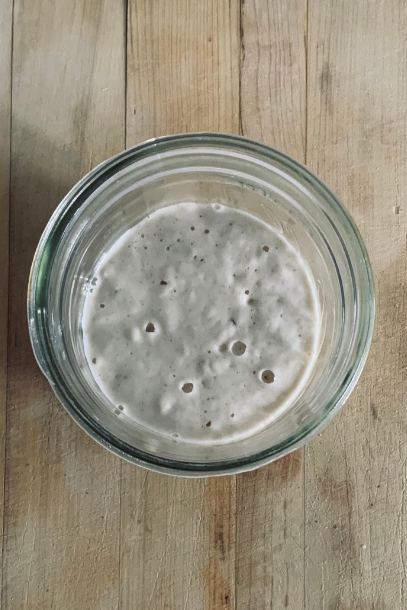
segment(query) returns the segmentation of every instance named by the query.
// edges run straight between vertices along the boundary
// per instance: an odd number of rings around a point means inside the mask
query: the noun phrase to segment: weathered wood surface
[[[267,608],[335,610],[403,610],[407,609],[405,488],[407,455],[406,246],[407,216],[407,5],[401,0],[131,0],[4,0],[0,6],[0,483],[4,488],[1,601],[3,610],[131,610],[261,610]],[[305,449],[251,474],[204,480],[181,480],[147,472],[118,460],[89,439],[65,414],[36,366],[29,342],[26,320],[26,288],[31,258],[42,230],[61,197],[89,168],[126,147],[159,134],[201,130],[237,133],[271,144],[307,164],[337,192],[356,219],[371,256],[378,290],[378,320],[374,343],[362,381],[339,417]]]

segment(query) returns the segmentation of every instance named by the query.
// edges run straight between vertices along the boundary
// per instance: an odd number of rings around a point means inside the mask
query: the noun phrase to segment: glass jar
[[[374,329],[375,301],[372,273],[366,250],[354,222],[339,201],[323,183],[307,169],[287,156],[264,145],[236,136],[203,133],[171,136],[148,141],[102,163],[81,180],[64,199],[53,214],[42,236],[33,260],[28,291],[28,314],[30,335],[36,359],[62,404],[79,425],[98,442],[119,456],[153,470],[184,476],[204,476],[239,472],[256,468],[302,446],[323,429],[343,405],[355,386],[365,364]],[[316,283],[321,314],[321,328],[318,357],[305,387],[288,409],[267,427],[245,439],[209,447],[165,438],[127,418],[102,394],[91,373],[85,357],[81,322],[85,296],[98,263],[119,236],[154,210],[179,202],[219,203],[244,210],[266,222],[293,244],[307,263]]]

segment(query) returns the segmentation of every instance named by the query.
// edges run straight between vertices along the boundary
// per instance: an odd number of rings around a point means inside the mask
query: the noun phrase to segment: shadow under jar
[[[204,476],[239,472],[256,468],[300,447],[321,431],[344,404],[357,382],[366,360],[374,328],[375,302],[372,272],[363,242],[349,214],[326,186],[303,166],[278,151],[240,137],[217,134],[188,134],[161,138],[143,143],[104,162],[82,179],[63,200],[51,218],[40,240],[32,265],[28,294],[28,314],[30,335],[35,356],[58,398],[77,423],[98,442],[119,456],[152,470],[183,476]],[[316,285],[321,322],[316,360],[304,388],[289,407],[271,423],[251,436],[231,442],[206,445],[176,441],[138,424],[117,409],[102,392],[93,377],[84,353],[82,322],[84,303],[91,280],[103,256],[122,234],[157,209],[182,202],[217,203],[244,211],[266,223],[291,244],[307,264]]]

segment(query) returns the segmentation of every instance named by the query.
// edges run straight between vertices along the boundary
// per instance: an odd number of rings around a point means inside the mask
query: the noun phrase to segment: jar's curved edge
[[[360,362],[358,369],[342,398],[328,414],[312,431],[308,431],[297,443],[291,445],[286,449],[273,455],[259,459],[253,459],[242,465],[226,467],[222,462],[216,464],[220,467],[212,469],[214,465],[209,463],[204,465],[201,470],[197,469],[186,470],[182,468],[182,461],[178,467],[156,464],[154,460],[148,461],[132,456],[110,442],[94,431],[65,400],[63,394],[59,392],[57,384],[51,383],[51,387],[62,405],[79,427],[101,446],[122,459],[150,471],[184,478],[204,478],[234,475],[255,470],[273,462],[300,449],[311,441],[324,430],[343,407],[358,381],[365,365],[369,353],[370,343],[365,353],[364,360]]]
[[[348,211],[332,191],[306,166],[282,152],[272,147],[241,136],[208,132],[178,134],[149,139],[100,163],[80,180],[65,196],[55,210],[47,224],[40,239],[32,262],[28,286],[27,301],[28,324],[31,343],[37,363],[63,406],[81,428],[95,440],[110,451],[128,461],[150,470],[178,476],[191,477],[220,476],[252,470],[271,462],[300,448],[311,440],[327,426],[343,406],[353,390],[365,366],[373,336],[376,316],[376,301],[373,274],[367,250],[356,224]],[[366,290],[369,294],[363,304],[368,310],[362,335],[359,341],[359,354],[358,365],[349,377],[345,386],[335,400],[335,404],[331,403],[322,420],[295,442],[282,450],[268,455],[251,455],[246,463],[239,465],[220,462],[201,464],[187,464],[173,460],[164,460],[168,465],[158,463],[154,456],[145,455],[150,459],[145,460],[129,454],[110,442],[89,426],[58,386],[44,353],[38,326],[36,299],[36,287],[39,269],[49,235],[68,209],[78,199],[79,195],[109,168],[122,169],[121,163],[129,160],[135,155],[152,147],[174,144],[184,141],[191,144],[218,143],[244,146],[246,152],[261,153],[272,159],[282,162],[295,172],[300,171],[302,177],[314,187],[321,191],[333,206],[340,213],[356,239],[357,245],[361,250],[363,265],[361,269]]]

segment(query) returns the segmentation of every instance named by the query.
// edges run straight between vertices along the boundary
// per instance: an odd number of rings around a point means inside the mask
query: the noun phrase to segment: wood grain
[[[12,0],[0,2],[0,487],[4,481],[4,521],[2,610],[190,610],[239,610],[271,608],[334,610],[403,610],[407,607],[406,538],[407,323],[406,243],[407,225],[407,16],[405,0],[127,0],[14,0],[14,32],[12,37]],[[306,163],[338,193],[355,218],[370,252],[378,290],[378,320],[373,348],[362,380],[340,416],[308,447],[256,472],[225,478],[186,480],[150,473],[116,459],[82,433],[58,403],[32,357],[26,322],[26,289],[30,263],[41,232],[60,199],[79,178],[101,160],[147,138],[170,133],[200,130],[234,132],[271,144]],[[10,194],[10,267],[8,272],[9,190]],[[12,71],[12,128],[10,133],[11,67]]]
[[[243,135],[268,144],[292,156],[301,162],[305,162],[306,135],[306,69],[307,0],[275,0],[271,2],[264,0],[245,0],[242,5],[241,22],[241,43],[242,51],[241,74],[241,130]]]
[[[402,610],[407,607],[406,572],[406,506],[405,502],[407,447],[405,436],[407,424],[407,395],[406,306],[407,152],[406,143],[407,113],[407,15],[405,2],[396,0],[366,2],[309,0],[308,163],[340,196],[354,217],[367,244],[375,274],[378,297],[378,314],[375,340],[366,370],[356,390],[341,414],[306,450],[306,608]]]
[[[47,609],[117,609],[119,596],[119,461],[88,438],[66,414],[36,365],[29,342],[26,317],[26,289],[30,264],[39,237],[54,208],[70,187],[95,164],[124,148],[124,109],[125,21],[122,4],[103,1],[95,3],[81,0],[15,0],[14,15],[11,212],[10,219],[10,273],[9,366],[4,538],[3,603],[6,610]]]
[[[196,131],[219,131],[237,133],[239,128],[239,70],[240,38],[239,23],[240,5],[239,0],[204,0],[198,1],[178,0],[174,2],[141,0],[129,0],[127,79],[127,145],[129,146],[149,138],[167,134]]]
[[[234,548],[235,542],[235,477],[201,480],[182,480],[143,471],[123,463],[121,527],[121,562],[122,584],[121,607],[143,610],[161,609],[176,610],[183,608],[222,610],[235,608]],[[127,146],[132,145],[142,140],[168,133],[203,130],[237,132],[239,128],[239,1],[207,0],[200,2],[131,0],[129,4],[129,26],[127,100]]]
[[[257,471],[237,476],[237,502],[236,583],[237,609],[258,608],[289,608],[296,610],[304,607],[304,544],[303,533],[304,511],[302,450]],[[307,6],[305,0],[276,1],[271,3],[266,0],[246,0],[243,5],[242,22],[241,123],[243,135],[262,141],[282,150],[300,161],[305,162],[306,90],[306,55],[305,40],[307,16]]]
[[[0,492],[1,496],[0,505],[0,527],[1,539],[3,543],[4,491],[5,453],[6,403],[7,389],[7,345],[8,323],[8,283],[9,261],[9,210],[10,188],[10,156],[11,134],[10,126],[11,114],[11,68],[12,46],[12,0],[0,4],[0,81],[2,85],[0,91]],[[2,565],[3,544],[0,544],[0,565]],[[0,588],[2,580],[2,570],[0,576]],[[2,607],[0,598],[0,608]]]

